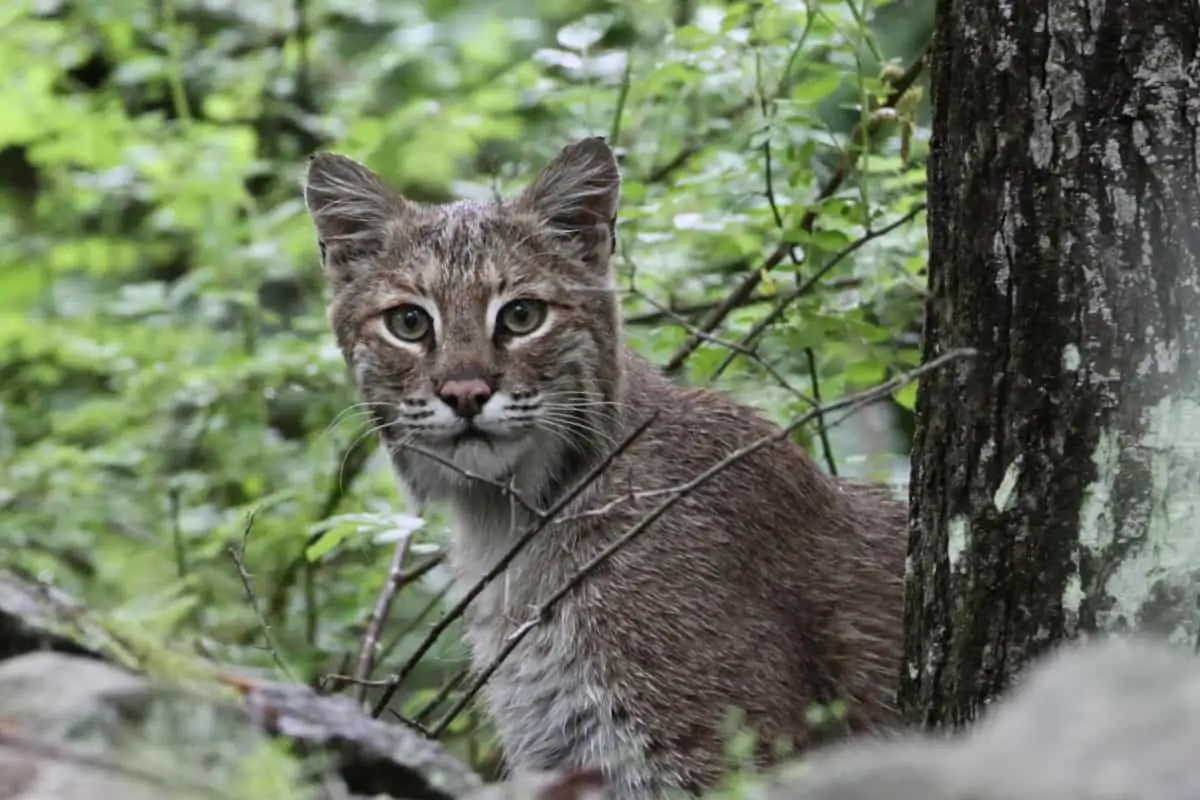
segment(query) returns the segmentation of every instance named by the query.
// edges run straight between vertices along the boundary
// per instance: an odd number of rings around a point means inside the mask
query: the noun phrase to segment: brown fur
[[[394,461],[401,484],[416,503],[444,502],[456,521],[452,563],[467,584],[495,563],[533,519],[498,488],[464,476],[463,471],[512,486],[531,504],[545,509],[652,412],[660,414],[651,428],[566,510],[567,520],[547,528],[470,609],[467,632],[477,667],[487,666],[508,635],[584,563],[662,501],[667,490],[691,479],[735,450],[778,429],[751,410],[716,392],[678,387],[625,347],[609,258],[619,179],[614,158],[600,139],[570,144],[516,200],[422,208],[394,194],[366,168],[340,156],[318,156],[310,167],[305,192],[335,293],[328,317]],[[603,770],[616,797],[646,797],[671,787],[695,792],[714,783],[725,764],[719,723],[731,705],[768,742],[784,736],[802,748],[813,740],[805,718],[807,706],[843,697],[850,705],[850,728],[871,729],[891,724],[900,659],[905,507],[883,489],[828,478],[803,451],[785,441],[755,452],[701,485],[597,570],[532,631],[495,675],[486,696],[509,762],[516,770]],[[450,437],[464,425],[438,404],[437,386],[466,376],[498,386],[486,444],[464,444]],[[488,334],[498,294],[545,301],[548,321],[525,338]],[[421,345],[397,342],[380,316],[403,302],[422,302],[436,311],[436,335]],[[405,448],[415,442],[453,467]]]

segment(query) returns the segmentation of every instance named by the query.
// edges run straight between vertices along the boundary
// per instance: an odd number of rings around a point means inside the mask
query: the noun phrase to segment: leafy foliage
[[[797,0],[714,3],[597,0],[349,2],[345,0],[160,0],[158,4],[11,0],[0,12],[0,508],[5,522],[0,557],[80,596],[122,626],[219,660],[289,670],[308,680],[352,671],[368,616],[386,577],[388,544],[419,524],[408,568],[438,557],[445,532],[439,518],[409,519],[357,411],[340,355],[326,329],[315,243],[297,188],[307,154],[330,148],[365,161],[413,198],[434,202],[506,191],[572,136],[605,134],[621,149],[625,178],[618,260],[627,295],[630,339],[648,357],[667,364],[697,322],[782,241],[795,247],[710,334],[730,342],[750,336],[778,296],[803,283],[867,233],[914,211],[923,194],[926,136],[916,90],[888,109],[889,78],[914,59],[931,25],[929,0]],[[914,365],[925,256],[923,216],[841,258],[753,342],[756,357],[735,357],[716,383],[781,420],[809,408],[804,396],[836,397]],[[405,586],[383,630],[377,675],[401,665],[438,613],[450,577],[439,563]],[[877,468],[863,456],[905,450],[905,442],[869,447],[913,401],[902,391],[895,406],[834,441],[837,468],[862,474]],[[465,663],[453,627],[405,683],[401,706],[412,715]],[[684,361],[681,378],[707,382],[731,350],[708,340]],[[487,737],[471,736],[480,716],[468,713],[448,733],[476,763],[488,760]],[[860,123],[874,131],[861,157],[850,159],[851,130]],[[824,456],[811,431],[801,442]],[[841,168],[845,180],[821,195]]]

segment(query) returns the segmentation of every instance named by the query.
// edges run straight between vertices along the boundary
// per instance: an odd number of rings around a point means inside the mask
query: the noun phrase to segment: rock
[[[267,743],[267,737],[247,723],[250,717],[238,708],[205,703],[183,693],[169,691],[122,669],[91,658],[44,651],[0,661],[0,785],[6,785],[0,797],[27,800],[119,797],[138,800],[164,797],[203,798],[219,796],[239,762]]]
[[[605,782],[599,771],[529,772],[517,775],[507,781],[487,785],[465,795],[462,800],[605,800],[609,796],[605,789]]]
[[[1189,652],[1150,640],[1136,637],[1068,645],[1032,666],[1013,691],[997,703],[974,729],[951,739],[915,734],[885,740],[848,743],[816,754],[775,774],[760,797],[812,800],[1193,800],[1200,797],[1200,773],[1194,763],[1200,748],[1200,661]]]
[[[323,748],[337,755],[339,772],[354,793],[373,795],[381,793],[397,797],[438,799],[457,797],[482,785],[481,779],[436,743],[403,726],[389,724],[366,716],[357,704],[343,696],[320,696],[307,687],[293,684],[257,682],[245,684],[245,707],[251,711],[264,729],[298,743]]]
[[[318,797],[384,796],[449,800],[481,787],[482,780],[438,745],[407,728],[372,719],[347,697],[324,697],[305,686],[273,682],[245,672],[226,671],[176,653],[145,653],[147,661],[180,669],[178,675],[147,676],[101,659],[120,656],[130,662],[129,647],[66,597],[12,573],[0,570],[0,653],[7,657],[0,661],[0,800],[85,800],[105,798]],[[304,755],[304,763],[286,753],[282,741]]]
[[[18,576],[14,573],[0,569],[0,659],[44,649],[81,654],[97,654],[102,648],[100,634],[85,624],[79,624],[79,608],[70,597],[55,589]]]

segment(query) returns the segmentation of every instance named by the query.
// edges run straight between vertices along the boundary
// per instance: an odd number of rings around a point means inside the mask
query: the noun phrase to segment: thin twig
[[[399,713],[389,709],[389,713],[398,721],[426,738],[433,738],[431,732],[425,727],[419,723],[400,714]]]
[[[334,672],[321,675],[317,680],[314,688],[318,694],[326,695],[336,690],[350,679],[342,677],[349,674],[353,660],[353,653],[346,652],[342,654],[337,668]]]
[[[370,686],[386,686],[388,682],[387,678],[377,681],[361,680],[349,675],[353,655],[347,654],[336,672],[324,674],[319,680],[319,688],[326,693],[338,690],[347,683]],[[372,658],[375,663],[385,660],[398,644],[439,602],[444,593],[439,591],[419,613],[402,628],[395,639],[385,646],[379,646],[377,637]],[[445,550],[437,552],[415,567],[404,571],[396,580],[393,592],[398,593],[421,578],[445,560]],[[396,577],[389,571],[390,577]],[[385,584],[385,590],[390,583]]]
[[[545,514],[518,491],[511,481],[500,481],[492,479],[461,467],[448,458],[426,448],[410,443],[403,443],[399,446],[405,450],[416,453],[446,468],[454,471],[462,477],[474,483],[490,487],[500,493],[502,497],[512,497],[522,509],[536,518],[541,518]]]
[[[446,699],[470,674],[470,666],[461,669],[447,682],[440,688],[436,696],[427,703],[414,717],[415,722],[423,724]]]
[[[361,430],[347,446],[340,450],[336,460],[337,468],[332,482],[319,510],[313,519],[314,523],[324,521],[333,515],[347,495],[352,485],[363,472],[378,443],[377,439],[365,437]],[[307,555],[309,548],[324,535],[324,530],[309,535],[297,553],[284,569],[276,583],[268,604],[268,614],[270,619],[281,620],[289,592],[303,569],[306,585],[311,584],[311,570],[305,567],[310,564]]]
[[[672,177],[677,172],[687,166],[691,159],[704,149],[709,143],[707,137],[698,136],[692,138],[678,151],[674,155],[658,165],[651,168],[643,181],[648,184],[663,183]],[[730,120],[735,120],[754,108],[754,99],[747,99],[714,113],[711,119]]]
[[[783,389],[791,394],[797,399],[814,407],[817,402],[794,386],[773,366],[753,348],[745,347],[738,343],[722,339],[714,335],[700,331],[688,321],[671,313],[652,298],[638,290],[631,280],[628,292],[640,298],[646,303],[659,309],[673,323],[701,337],[706,341],[737,353],[751,360],[756,364]]]
[[[446,553],[444,550],[438,550],[416,566],[411,568],[405,572],[398,585],[397,590],[401,589],[415,582],[424,576],[431,570],[445,561]]]
[[[634,58],[632,48],[626,51],[626,62],[620,87],[615,110],[609,133],[608,142],[613,147],[618,147],[624,113],[632,83],[632,75]]]
[[[404,562],[414,535],[410,531],[396,543],[386,579],[370,616],[360,649],[355,676],[357,685],[356,698],[360,703],[364,702],[367,688],[364,682],[369,680],[379,646],[380,633],[389,613],[391,605],[399,587],[405,579]]]
[[[624,317],[624,324],[629,326],[669,324],[679,317],[684,318],[709,311],[716,307],[720,301],[678,302],[672,299],[665,303],[655,303],[656,308],[665,309],[644,312]],[[864,282],[860,277],[841,277],[824,283],[823,288],[833,291],[855,288],[862,286]],[[756,293],[746,300],[739,308],[774,302],[778,297],[777,293]]]
[[[247,515],[240,544],[230,544],[228,550],[242,583],[248,601],[259,622],[266,645],[275,663],[285,675],[295,681],[295,677],[283,659],[273,636],[271,627],[263,613],[256,594],[253,589],[251,576],[244,563],[244,554],[249,535],[255,519],[256,511],[252,510]]]
[[[812,292],[827,274],[841,262],[871,241],[886,235],[907,223],[925,210],[925,203],[918,203],[901,217],[882,227],[871,230],[845,247],[833,256],[811,276],[798,286],[778,296],[774,307],[753,325],[738,343],[743,348],[753,348],[758,339],[786,310],[796,300]],[[716,381],[740,354],[731,350],[708,378],[710,384]]]
[[[181,523],[181,493],[179,487],[171,486],[167,493],[171,523],[172,539],[176,564],[177,578],[184,579],[188,573],[187,555]]]
[[[295,79],[295,97],[297,106],[307,112],[316,111],[312,89],[310,54],[310,40],[308,0],[293,0],[293,11],[296,19],[295,34],[297,53],[297,63]]]
[[[764,190],[777,229],[786,236],[783,217],[778,207],[773,180],[771,136],[764,137],[762,146],[764,162]],[[761,97],[761,109],[768,128],[774,125],[776,103],[762,91],[761,57],[756,52],[756,84]],[[837,476],[836,464],[833,457],[824,414],[817,414],[816,419],[818,438],[822,446],[823,454],[831,474]],[[812,347],[806,347],[805,352],[808,363],[812,392],[811,405],[819,409],[821,402],[815,355]],[[802,264],[794,246],[788,249],[788,257],[797,270]],[[742,348],[754,354],[753,359],[760,367],[765,361],[758,353],[757,346],[753,345]],[[816,15],[809,14],[801,41],[807,38]]]
[[[825,415],[822,411],[816,418],[819,439],[821,443],[824,457],[830,473],[834,477],[839,476],[828,434],[828,428],[825,421]],[[820,391],[819,374],[815,350],[811,347],[805,347],[804,351],[807,361],[813,397],[819,408],[822,401]]]
[[[419,627],[424,624],[426,617],[440,607],[454,585],[451,581],[446,581],[438,590],[434,592],[418,612],[413,615],[413,619],[408,620],[408,624],[398,630],[392,639],[379,654],[378,661],[386,661],[391,654]]]
[[[664,182],[689,163],[708,143],[704,137],[694,137],[673,156],[650,170],[644,182],[651,184]],[[783,98],[793,85],[793,71],[795,63],[806,42],[812,25],[813,18],[811,14],[801,36],[792,48],[775,90],[774,99]],[[751,97],[714,114],[711,118],[731,121],[743,115],[755,107],[755,98]]]
[[[368,687],[381,688],[389,685],[389,680],[385,678],[379,679],[364,679],[360,678],[356,675],[352,675],[339,671],[322,676],[322,682],[323,688],[335,686],[339,684],[345,684]]]
[[[449,581],[432,594],[427,602],[415,616],[402,628],[395,633],[392,639],[381,651],[377,661],[381,662],[386,661],[402,642],[407,641],[416,629],[425,622],[429,615],[442,606],[446,597],[453,587],[453,583]]]
[[[774,124],[777,99],[782,96],[783,82],[771,96],[765,90],[763,80],[761,48],[755,47],[755,87],[760,100],[760,110],[765,124],[770,131]],[[762,147],[764,162],[764,191],[777,229],[782,231],[784,227],[783,217],[779,209],[774,189],[772,160],[771,135],[764,137]],[[794,59],[803,47],[811,31],[816,15],[808,14],[804,29],[789,58],[783,81],[789,77]],[[799,261],[793,244],[788,251],[791,261],[798,266]]]
[[[430,731],[431,736],[438,737],[473,699],[528,633],[545,619],[556,604],[579,585],[591,572],[644,531],[678,502],[700,486],[735,463],[768,446],[789,437],[793,431],[817,417],[842,408],[860,408],[889,395],[906,385],[958,358],[974,355],[974,349],[965,348],[951,351],[917,368],[862,392],[852,394],[795,418],[782,428],[733,452],[690,480],[675,487],[671,495],[582,566],[557,591],[536,607],[530,618],[507,637],[503,646],[486,668],[480,671],[470,686],[440,721]]]
[[[319,618],[316,585],[316,571],[317,565],[311,561],[306,560],[303,565],[302,574],[302,584],[304,619],[304,641],[310,649],[315,649],[316,645],[318,624]]]
[[[877,113],[871,116],[866,125],[859,123],[850,134],[851,145],[844,153],[838,167],[822,186],[813,202],[803,216],[798,227],[800,231],[811,232],[818,216],[820,203],[837,192],[848,177],[871,137],[883,123],[885,116]],[[776,268],[787,256],[793,246],[786,240],[776,246],[757,268],[747,274],[739,284],[696,325],[701,331],[710,332],[716,329],[732,310],[744,304],[759,286],[765,273]],[[926,58],[926,50],[899,76],[892,81],[893,90],[883,102],[882,108],[894,108],[920,75]],[[702,344],[703,340],[695,336],[689,336],[670,358],[664,368],[669,375],[678,372],[691,354]]]
[[[514,544],[495,565],[470,588],[467,592],[436,624],[409,659],[393,677],[392,685],[385,690],[372,711],[373,716],[378,717],[405,679],[453,621],[461,616],[467,607],[492,581],[506,570],[508,566],[547,525],[551,519],[583,493],[601,474],[651,426],[658,416],[657,411],[643,422],[613,450],[590,470],[576,486],[555,503]]]

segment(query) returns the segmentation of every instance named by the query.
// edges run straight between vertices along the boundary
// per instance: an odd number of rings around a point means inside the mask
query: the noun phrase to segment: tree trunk
[[[1064,638],[1091,631],[1143,630],[1193,642],[1200,630],[1200,150],[1200,4],[1195,0],[939,0],[932,64],[933,141],[929,175],[930,299],[927,308],[925,358],[962,345],[977,348],[977,357],[928,377],[919,390],[912,476],[912,510],[902,704],[916,723],[957,725],[971,720],[1028,660]]]

